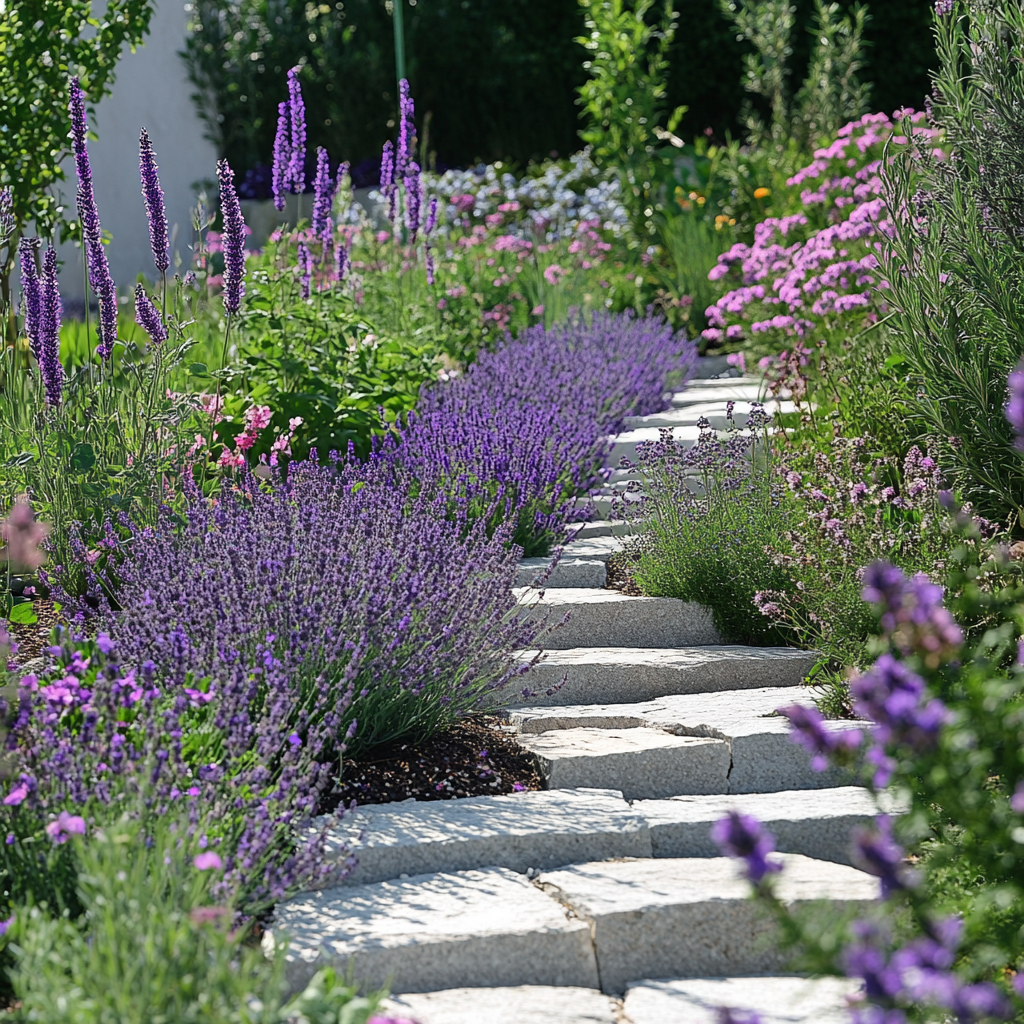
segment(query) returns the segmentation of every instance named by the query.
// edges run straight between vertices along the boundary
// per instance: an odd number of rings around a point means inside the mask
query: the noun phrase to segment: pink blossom
[[[193,860],[193,864],[196,869],[202,871],[211,870],[219,870],[223,868],[223,864],[222,860],[218,854],[212,851],[204,851],[196,856]]]
[[[256,405],[249,408],[245,414],[245,422],[250,431],[258,431],[267,427],[270,423],[272,414],[269,407]]]
[[[4,797],[3,804],[7,806],[18,806],[29,796],[29,788],[25,782],[20,782]]]
[[[57,819],[47,825],[45,830],[55,844],[60,845],[64,843],[73,835],[86,835],[86,822],[82,817],[70,814],[66,811],[61,811]]]
[[[27,495],[21,495],[15,501],[6,519],[0,523],[0,538],[4,543],[0,556],[8,561],[14,568],[33,572],[44,563],[46,556],[40,547],[49,533],[49,527],[36,521]]]

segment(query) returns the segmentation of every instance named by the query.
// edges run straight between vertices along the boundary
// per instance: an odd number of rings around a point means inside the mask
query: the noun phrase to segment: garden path
[[[328,963],[340,966],[371,987],[391,983],[393,1012],[430,1024],[710,1024],[722,1004],[755,1010],[770,1024],[835,1024],[846,1019],[847,980],[790,977],[772,925],[752,900],[734,862],[719,855],[708,834],[712,823],[734,808],[753,814],[774,833],[786,867],[778,881],[782,899],[852,905],[878,899],[877,881],[849,864],[849,829],[875,812],[869,796],[836,771],[817,773],[774,709],[811,698],[799,684],[814,660],[808,652],[723,645],[706,608],[676,600],[632,597],[604,588],[607,557],[618,548],[625,525],[598,518],[583,525],[542,592],[528,585],[547,560],[527,560],[520,573],[519,601],[556,622],[569,610],[572,619],[543,639],[548,659],[525,678],[536,694],[510,711],[507,727],[539,758],[549,789],[539,792],[426,803],[413,801],[362,808],[338,829],[334,854],[351,848],[360,864],[340,888],[303,894],[278,906],[270,933],[289,936],[288,975],[297,987]],[[674,397],[672,410],[631,424],[615,442],[608,466],[664,424],[685,437],[701,414],[721,423],[730,399],[742,417],[759,394],[756,379],[696,380]]]

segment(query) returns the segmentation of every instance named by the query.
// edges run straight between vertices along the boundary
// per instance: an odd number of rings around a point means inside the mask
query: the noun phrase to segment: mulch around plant
[[[12,658],[19,666],[40,656],[50,644],[50,633],[58,621],[58,615],[52,601],[42,598],[38,598],[33,601],[33,610],[38,621],[34,624],[12,624],[8,627],[18,646],[17,654]]]
[[[488,716],[478,716],[465,720],[421,743],[396,741],[368,751],[358,758],[344,760],[339,791],[332,795],[330,804],[378,804],[414,799],[423,801],[508,793],[545,788],[534,756],[518,744],[513,733],[501,727],[500,719]]]
[[[607,563],[607,572],[605,588],[618,591],[628,596],[643,596],[643,592],[633,578],[633,564],[629,557],[622,551],[611,555]]]

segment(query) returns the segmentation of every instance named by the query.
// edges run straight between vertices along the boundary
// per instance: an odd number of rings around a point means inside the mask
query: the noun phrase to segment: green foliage
[[[436,329],[436,313],[427,330],[414,329],[390,335],[382,333],[339,286],[327,283],[305,300],[295,265],[293,239],[285,238],[260,258],[248,260],[246,292],[238,318],[236,352],[223,374],[228,399],[224,410],[229,422],[217,430],[220,436],[229,437],[241,424],[245,408],[253,404],[269,406],[273,413],[272,424],[277,434],[289,433],[289,420],[300,416],[303,421],[291,445],[293,458],[304,459],[312,447],[324,458],[333,450],[345,453],[350,441],[362,457],[368,453],[371,437],[385,429],[379,409],[388,423],[414,408],[422,384],[436,379],[441,332]],[[269,454],[269,435],[250,450],[254,457]]]
[[[788,0],[769,0],[760,3],[749,0],[720,0],[724,14],[732,19],[739,34],[754,47],[744,55],[744,83],[747,90],[760,98],[767,108],[769,122],[748,102],[741,114],[752,144],[760,147],[769,142],[782,147],[792,140],[809,150],[822,138],[833,137],[840,127],[868,110],[868,87],[859,81],[856,73],[865,66],[861,52],[868,15],[865,7],[855,3],[849,14],[839,18],[840,4],[815,0],[815,24],[808,29],[814,42],[804,83],[794,97],[788,84],[793,51],[791,36],[797,8]]]
[[[957,483],[986,515],[1002,518],[1008,509],[1021,510],[1024,470],[1010,447],[1011,431],[1003,413],[1007,375],[1020,356],[1024,327],[1024,267],[1021,256],[1024,245],[1024,150],[1020,145],[1024,122],[1024,11],[1018,2],[958,4],[962,15],[936,19],[940,63],[931,113],[951,147],[951,159],[939,161],[925,154],[901,154],[886,173],[886,198],[896,233],[884,268],[892,287],[890,302],[894,312],[890,325],[916,391],[910,406],[939,447]]]
[[[591,77],[579,90],[581,104],[590,123],[579,135],[592,147],[599,167],[614,163],[622,174],[625,198],[637,236],[644,239],[653,229],[653,204],[656,195],[655,174],[652,162],[656,141],[666,132],[660,125],[665,105],[667,61],[666,54],[676,29],[676,13],[672,8],[672,0],[665,0],[656,25],[646,23],[654,0],[579,0],[586,11],[587,34],[576,40],[586,49],[588,58],[584,65]],[[668,133],[676,127],[684,109],[676,109],[668,124]]]
[[[52,527],[51,564],[74,565],[83,553],[73,551],[72,526],[80,523],[87,541],[100,538],[104,522],[126,514],[138,524],[154,523],[159,506],[169,498],[164,482],[180,473],[184,454],[203,425],[192,397],[170,391],[175,380],[188,376],[186,357],[192,347],[188,332],[194,310],[193,302],[180,287],[171,298],[171,339],[159,346],[132,341],[117,344],[113,357],[103,364],[92,354],[88,330],[81,339],[73,329],[63,338],[72,348],[81,345],[82,363],[67,359],[62,401],[56,408],[46,403],[40,374],[30,370],[27,350],[12,347],[0,352],[0,503],[6,509],[17,494],[29,493],[38,516]]]
[[[27,904],[15,910],[16,922],[9,935],[15,960],[12,979],[21,1019],[59,1024],[146,1024],[161,1020],[183,1024],[275,1024],[290,1020],[321,1024],[365,1024],[377,1006],[380,996],[359,997],[353,986],[340,983],[332,971],[321,972],[301,995],[286,1003],[282,951],[270,961],[252,940],[251,926],[235,926],[232,909],[215,903],[216,869],[199,871],[192,861],[200,846],[186,819],[168,814],[147,838],[129,817],[92,826],[89,835],[57,848],[72,852],[78,868],[77,894],[83,911]]]
[[[10,277],[20,236],[34,222],[36,234],[53,237],[59,227],[62,237],[77,237],[77,225],[68,218],[63,198],[53,189],[66,177],[62,165],[69,155],[67,108],[67,78],[77,74],[86,94],[96,103],[112,88],[115,65],[125,44],[134,48],[146,34],[153,9],[152,0],[110,0],[98,8],[89,0],[18,0],[0,7],[0,164],[0,185],[12,188],[15,231],[0,250],[0,307],[10,308]]]

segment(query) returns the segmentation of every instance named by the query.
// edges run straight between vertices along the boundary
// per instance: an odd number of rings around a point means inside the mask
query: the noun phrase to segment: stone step
[[[727,741],[712,738],[677,736],[657,729],[637,727],[633,728],[573,728],[520,735],[519,743],[537,757],[541,773],[550,789],[596,786],[619,790],[629,800],[692,794],[728,793],[729,789],[730,750]]]
[[[725,401],[710,402],[690,404],[645,416],[627,417],[623,424],[623,429],[633,430],[648,427],[682,427],[695,425],[700,418],[707,418],[713,429],[723,431],[729,428]],[[794,402],[771,400],[764,403],[765,412],[771,416],[796,412],[797,408]],[[746,424],[752,403],[744,401],[735,403],[733,414],[733,421],[737,427],[743,428]]]
[[[713,382],[701,381],[672,394],[671,403],[676,408],[692,405],[720,402],[724,405],[725,401],[748,402],[756,402],[768,396],[762,382],[755,382],[732,379]]]
[[[606,563],[611,555],[623,550],[624,536],[608,536],[590,536],[572,541],[564,545],[562,558],[588,559],[595,559]]]
[[[623,456],[633,463],[637,461],[636,445],[642,442],[656,442],[661,438],[660,427],[645,427],[623,431],[610,439],[611,445],[604,461],[604,467],[615,468],[619,467]],[[681,426],[673,430],[673,438],[679,448],[688,449],[696,444],[700,431],[696,426]]]
[[[545,618],[550,627],[538,639],[538,645],[548,649],[563,650],[578,647],[610,646],[635,648],[674,647],[716,644],[721,641],[708,609],[696,603],[670,598],[632,597],[613,590],[581,588],[549,588],[540,595],[530,588],[516,588],[513,592],[521,604],[528,607],[533,618]],[[571,617],[564,625],[558,625],[567,614]]]
[[[818,790],[801,790],[749,795],[678,796],[668,799],[636,800],[631,807],[649,824],[654,857],[712,857],[720,854],[710,837],[711,826],[733,809],[756,817],[775,835],[778,849],[783,852],[799,853],[816,859],[850,864],[851,829],[875,817],[879,809],[870,793],[861,787],[848,786]]]
[[[638,703],[514,708],[509,711],[510,722],[520,731],[520,742],[538,755],[550,787],[591,785],[622,790],[628,799],[706,793],[761,793],[800,789],[824,789],[849,784],[853,779],[848,771],[832,766],[821,772],[813,770],[809,753],[791,740],[788,720],[773,713],[778,707],[793,703],[814,704],[810,690],[767,688],[675,695]],[[662,736],[709,738],[724,743],[728,760],[727,779],[723,784],[716,761],[714,773],[707,764],[700,775],[691,753],[674,752],[666,740],[640,739],[635,733],[646,728]],[[656,748],[661,764],[675,763],[670,777],[652,779],[645,763]],[[863,723],[836,720],[825,727],[838,731],[864,728]],[[637,758],[638,743],[643,749],[645,757]],[[684,785],[672,794],[668,786]],[[575,782],[554,782],[569,777]]]
[[[278,904],[263,946],[270,952],[278,941],[289,943],[285,959],[285,980],[294,989],[306,984],[317,970],[330,966],[353,975],[365,989],[388,987],[395,993],[426,992],[453,988],[540,985],[600,988],[589,924],[574,916],[523,876],[504,867],[453,873],[428,874],[353,887],[345,887],[304,894]]]
[[[522,702],[529,707],[639,702],[672,695],[771,687],[792,687],[800,684],[817,660],[816,653],[784,648],[762,648],[739,646],[703,646],[678,648],[626,648],[604,647],[549,651],[522,681],[537,692],[537,697]],[[558,686],[566,676],[565,684],[551,694],[544,692]],[[535,652],[524,652],[524,660],[530,659]]]
[[[630,536],[635,531],[635,525],[629,522],[618,520],[609,521],[604,520],[591,522],[575,522],[567,524],[565,528],[566,534],[576,540],[598,538]]]
[[[388,985],[395,994],[528,985],[576,987],[619,994],[636,979],[737,975],[777,970],[785,963],[772,921],[749,896],[749,886],[732,860],[722,857],[591,862],[541,874],[535,883],[505,868],[433,874],[304,894],[279,904],[263,941],[268,952],[286,941],[285,972],[290,987],[301,987],[321,968],[329,966],[352,973],[366,989]],[[778,896],[789,905],[819,900],[859,905],[877,900],[877,880],[853,868],[783,853],[784,868],[776,880]]]
[[[590,926],[603,992],[622,993],[630,982],[648,978],[721,977],[783,970],[789,956],[777,940],[779,931],[766,910],[750,898],[750,886],[732,859],[719,857],[601,862],[579,865],[542,874],[538,884]],[[777,855],[784,866],[775,881],[777,895],[788,906],[823,900],[846,906],[874,903],[879,897],[878,879],[853,868],[792,854]]]
[[[617,507],[618,502],[625,501],[633,503],[639,500],[640,496],[637,491],[621,490],[616,488],[614,494],[597,493],[577,498],[573,513],[578,516],[585,515],[590,515],[592,522],[608,521],[613,514],[613,509]]]
[[[522,559],[519,563],[516,580],[516,587],[592,588],[604,588],[607,576],[605,559],[584,558],[563,556],[546,578],[542,580],[551,563],[551,557],[537,557]]]
[[[412,800],[382,805],[365,805],[346,815],[332,834],[327,856],[331,858],[353,854],[359,863],[344,884],[361,885],[415,875],[499,866],[521,873],[599,859],[652,856],[652,845],[646,819],[632,809],[619,792],[593,789],[559,789],[545,791],[423,802]]]
[[[849,1024],[848,998],[857,995],[858,983],[852,979],[829,977],[813,979],[791,976],[761,976],[753,977],[707,978],[636,982],[628,986],[624,1003],[624,1018],[631,1024],[719,1024],[721,1018],[718,1011],[720,1007],[758,1012],[762,1024]]]
[[[622,1021],[620,1000],[593,989],[526,985],[506,988],[466,988],[427,993],[413,993],[389,997],[382,1006],[384,1010],[394,1016],[421,1024],[618,1024]]]

